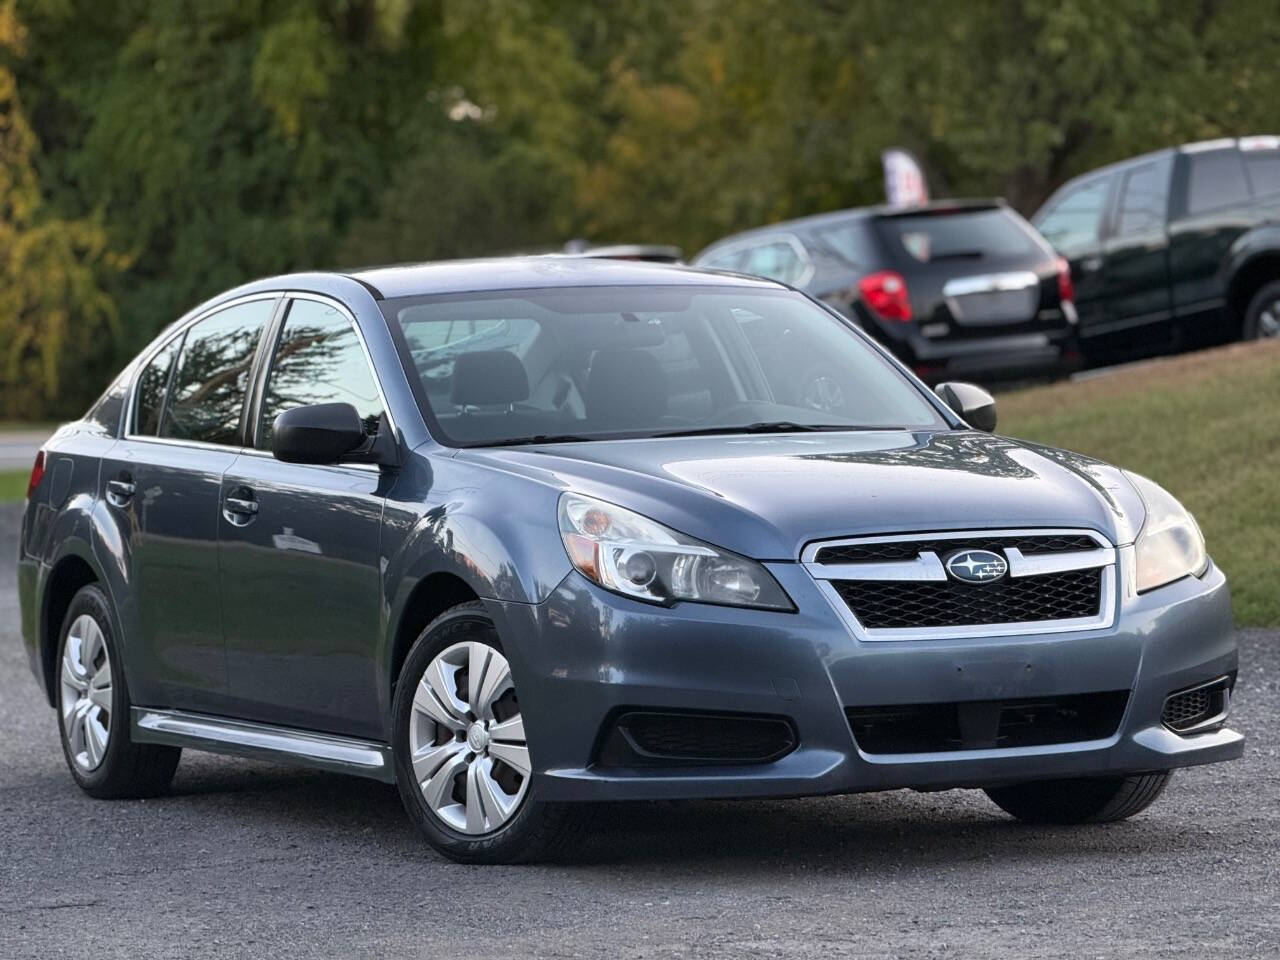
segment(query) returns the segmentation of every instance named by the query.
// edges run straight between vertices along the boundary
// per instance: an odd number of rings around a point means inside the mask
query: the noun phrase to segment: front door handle
[[[252,492],[247,490],[237,490],[234,495],[227,496],[223,502],[223,515],[232,525],[243,526],[252,521],[259,509],[259,504],[253,497]]]
[[[136,486],[126,474],[123,479],[114,479],[107,482],[106,496],[109,502],[115,506],[124,508],[132,500],[136,491]]]

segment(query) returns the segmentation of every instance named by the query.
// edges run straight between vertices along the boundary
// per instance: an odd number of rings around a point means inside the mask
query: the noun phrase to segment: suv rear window
[[[1023,226],[1012,212],[1002,208],[975,210],[947,211],[914,215],[882,217],[875,224],[896,259],[907,265],[953,260],[1001,259],[1032,256],[1040,251],[1028,230]]]

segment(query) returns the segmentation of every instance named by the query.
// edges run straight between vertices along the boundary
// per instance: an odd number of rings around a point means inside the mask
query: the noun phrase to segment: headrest
[[[454,360],[450,402],[458,406],[508,405],[528,399],[529,389],[528,377],[520,360],[514,353],[504,350],[489,350],[462,353]]]
[[[652,424],[665,414],[668,402],[666,374],[654,354],[642,349],[613,348],[598,350],[591,362],[585,399],[588,417],[600,427],[611,425]]]

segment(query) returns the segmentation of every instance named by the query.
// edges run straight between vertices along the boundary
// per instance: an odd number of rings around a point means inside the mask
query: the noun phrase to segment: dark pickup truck
[[[1071,265],[1082,350],[1090,363],[1110,362],[1235,340],[1280,336],[1280,136],[1255,136],[1190,144],[1137,157],[1082,175],[1058,189],[1032,218],[1032,222]]]

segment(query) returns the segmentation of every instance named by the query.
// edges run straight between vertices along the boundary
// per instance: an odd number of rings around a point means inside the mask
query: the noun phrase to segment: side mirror
[[[370,462],[363,449],[370,444],[362,421],[353,405],[346,403],[325,403],[294,408],[281,413],[274,422],[272,440],[273,456],[284,462],[310,464],[332,464],[344,461]]]
[[[996,400],[985,389],[973,384],[962,382],[945,382],[935,386],[935,392],[945,404],[975,429],[987,432],[993,432],[997,424]]]

